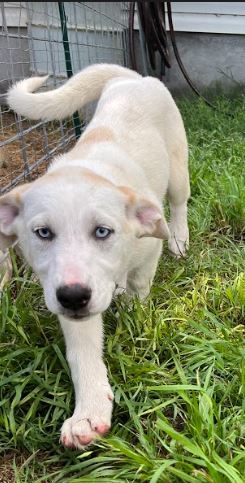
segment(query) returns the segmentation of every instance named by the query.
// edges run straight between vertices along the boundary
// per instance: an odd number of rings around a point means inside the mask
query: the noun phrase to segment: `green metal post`
[[[68,37],[67,24],[65,11],[64,2],[58,2],[59,12],[61,24],[62,31],[62,35],[64,51],[66,67],[67,77],[69,78],[73,75],[71,59],[70,49]],[[79,138],[81,134],[81,125],[79,115],[77,111],[73,115],[73,121],[75,132],[76,139],[77,138]]]

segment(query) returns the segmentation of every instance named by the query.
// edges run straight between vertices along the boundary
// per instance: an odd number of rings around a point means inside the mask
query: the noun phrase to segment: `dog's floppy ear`
[[[22,203],[22,195],[26,190],[29,184],[25,184],[18,187],[14,189],[10,192],[0,198],[0,249],[6,249],[15,241],[16,237],[16,221],[21,211]]]
[[[136,236],[139,238],[147,236],[163,239],[169,239],[170,234],[168,226],[164,216],[161,209],[153,202],[145,198],[141,198],[130,188],[123,186],[119,188],[122,193],[126,196],[127,203],[126,208],[128,217],[130,221],[134,223],[136,231]]]

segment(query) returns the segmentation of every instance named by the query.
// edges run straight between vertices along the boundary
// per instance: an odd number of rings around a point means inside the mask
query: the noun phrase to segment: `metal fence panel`
[[[9,110],[4,101],[4,96],[8,88],[12,83],[31,75],[40,75],[49,74],[48,88],[56,87],[67,78],[67,65],[65,55],[65,47],[58,2],[1,2],[0,17],[1,24],[0,33],[0,186],[2,194],[20,182],[33,179],[45,170],[50,160],[55,155],[68,149],[75,143],[75,134],[74,123],[72,119],[60,122],[35,122],[22,118]],[[91,63],[99,62],[115,63],[128,66],[127,44],[128,2],[63,2],[72,70],[74,74]],[[89,113],[84,111],[81,116],[82,122],[88,118]]]

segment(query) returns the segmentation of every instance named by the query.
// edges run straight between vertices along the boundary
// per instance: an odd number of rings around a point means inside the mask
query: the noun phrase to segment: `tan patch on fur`
[[[0,203],[3,204],[14,204],[19,205],[21,202],[21,197],[22,195],[30,185],[30,183],[26,183],[15,188],[13,190],[6,194],[0,197]]]
[[[21,202],[21,198],[24,192],[29,188],[30,184],[31,183],[27,183],[25,184],[20,186],[16,188],[16,193],[14,189],[14,192],[11,194],[15,195],[16,202],[19,204]]]
[[[34,181],[33,183],[33,187],[57,181],[63,178],[64,180],[69,179],[74,180],[75,183],[79,180],[83,173],[83,169],[81,167],[77,166],[62,166],[62,167],[57,169],[57,170],[49,172],[49,171],[39,178]]]
[[[130,204],[134,204],[136,201],[136,195],[134,191],[130,188],[126,186],[119,186],[118,189],[127,197],[128,201]]]
[[[30,183],[26,183],[26,184],[19,186],[15,188],[10,192],[0,197],[0,205],[11,205],[16,208],[17,211],[21,205],[21,197],[23,193],[30,185]],[[16,238],[15,235],[4,235],[4,234],[0,232],[0,245],[1,249],[5,250],[7,248],[14,242]],[[1,272],[0,274],[0,280],[1,278]],[[0,268],[1,270],[1,265]]]
[[[73,181],[77,183],[83,179],[87,179],[94,184],[99,185],[105,185],[116,188],[114,184],[102,176],[98,174],[87,168],[76,166],[66,166],[68,167],[63,167],[54,171],[49,172],[34,182],[38,184],[55,181],[61,178],[75,180]]]
[[[84,176],[90,180],[95,184],[100,185],[106,185],[111,187],[115,187],[115,185],[111,182],[102,176],[101,176],[86,168],[82,168],[83,173],[83,177]]]
[[[86,130],[78,142],[79,145],[84,144],[92,144],[102,142],[111,142],[115,141],[115,135],[111,129],[106,127],[100,126],[102,127],[97,127],[92,129],[87,132]]]
[[[67,161],[68,163],[72,161],[74,159],[83,159],[87,156],[91,146],[90,144],[79,144],[79,140],[78,139],[77,143],[68,154],[67,157]]]

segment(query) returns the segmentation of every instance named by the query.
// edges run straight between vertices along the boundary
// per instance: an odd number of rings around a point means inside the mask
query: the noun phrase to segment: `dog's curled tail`
[[[8,90],[7,101],[11,109],[24,116],[36,120],[60,120],[69,116],[89,102],[98,99],[104,87],[108,81],[116,77],[137,78],[142,77],[132,70],[113,64],[95,64],[86,68],[69,79],[65,84],[58,88],[47,92],[33,93],[36,90],[47,80],[48,76],[42,77],[32,77],[18,82]]]

